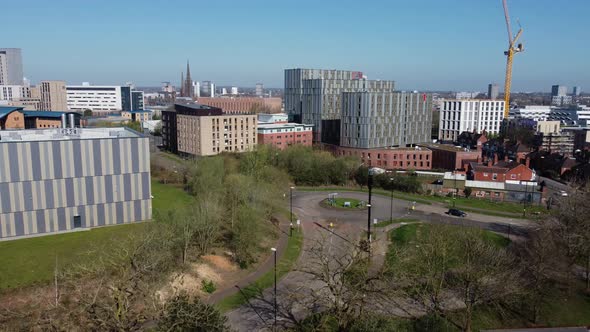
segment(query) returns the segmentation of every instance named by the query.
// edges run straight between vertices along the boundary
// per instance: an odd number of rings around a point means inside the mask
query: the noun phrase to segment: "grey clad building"
[[[489,100],[494,100],[498,99],[499,93],[499,86],[496,84],[492,83],[488,85],[488,93],[487,95]]]
[[[23,237],[69,231],[79,229],[137,222],[151,219],[150,155],[148,138],[126,128],[56,128],[32,130],[0,131],[0,239]]]
[[[285,110],[289,115],[291,120],[298,123],[313,124],[314,128],[313,142],[317,143],[340,144],[340,117],[342,110],[342,92],[358,92],[362,91],[373,92],[394,92],[394,81],[367,80],[360,71],[305,69],[285,69],[285,89],[284,94]]]
[[[432,118],[432,95],[423,93],[393,92],[343,92],[342,97],[341,131],[340,143],[341,147],[370,149],[388,147],[404,147],[408,145],[430,141]]]
[[[0,85],[23,85],[23,74],[22,53],[20,48],[0,48]]]

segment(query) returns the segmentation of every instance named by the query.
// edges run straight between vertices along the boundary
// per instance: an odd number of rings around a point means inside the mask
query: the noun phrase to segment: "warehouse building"
[[[132,223],[151,219],[150,155],[148,138],[126,128],[53,128],[49,129],[0,131],[0,240],[41,235],[112,225]]]

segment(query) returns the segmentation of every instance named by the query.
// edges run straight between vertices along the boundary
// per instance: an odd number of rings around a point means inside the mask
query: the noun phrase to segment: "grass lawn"
[[[17,240],[0,242],[0,290],[48,282],[53,279],[56,255],[59,267],[78,262],[95,260],[98,254],[90,254],[89,249],[98,246],[106,246],[113,241],[120,241],[132,233],[140,231],[145,227],[146,223],[131,224],[96,228],[86,231],[82,231]],[[165,185],[152,180],[153,211],[164,211],[190,205],[193,198],[181,189],[172,185]]]
[[[53,279],[56,255],[59,268],[75,262],[95,259],[96,255],[87,254],[88,249],[97,246],[102,246],[109,242],[125,238],[128,234],[142,230],[146,223],[131,224],[96,228],[89,231],[82,231],[17,240],[0,242],[0,290],[19,287],[48,282]]]
[[[242,288],[243,294],[239,292],[225,298],[216,304],[216,307],[223,312],[226,312],[239,306],[246,302],[245,296],[249,299],[256,296],[265,289],[274,285],[274,270],[270,270],[253,283],[246,287]],[[291,271],[299,256],[303,245],[303,235],[301,231],[294,231],[293,236],[289,238],[286,249],[283,255],[279,257],[277,265],[277,279],[279,279]]]

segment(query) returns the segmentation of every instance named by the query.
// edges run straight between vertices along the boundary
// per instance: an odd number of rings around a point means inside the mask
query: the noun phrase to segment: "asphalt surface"
[[[328,192],[294,192],[293,201],[294,212],[301,221],[301,227],[304,234],[304,245],[296,270],[287,274],[277,285],[277,325],[283,327],[291,326],[308,315],[309,304],[298,306],[298,302],[310,298],[312,293],[321,291],[324,285],[302,270],[311,269],[316,261],[312,253],[320,243],[323,251],[337,258],[340,253],[346,252],[349,247],[358,241],[367,229],[367,210],[347,210],[321,207],[320,202],[328,197]],[[415,208],[411,210],[412,202],[379,195],[372,195],[371,219],[386,220],[404,217],[416,219],[428,223],[448,224],[469,227],[476,227],[512,236],[526,236],[527,229],[533,226],[529,220],[513,218],[506,218],[469,213],[467,217],[457,217],[445,215],[446,208],[435,205],[415,204]],[[274,287],[261,291],[260,296],[251,300],[246,304],[226,314],[231,326],[239,331],[272,331],[275,320]],[[353,198],[368,201],[368,193],[342,192],[337,197],[344,198]],[[382,263],[386,250],[386,244],[376,245],[375,261]],[[315,224],[318,223],[327,227],[331,221],[335,225],[334,232],[342,237],[333,235]]]

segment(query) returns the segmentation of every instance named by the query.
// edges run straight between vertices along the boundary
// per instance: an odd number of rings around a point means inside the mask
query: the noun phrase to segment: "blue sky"
[[[490,81],[503,86],[505,59],[502,52],[508,45],[501,0],[376,0],[352,1],[310,0],[238,1],[231,0],[155,1],[69,1],[16,1],[2,0],[2,25],[11,31],[2,35],[0,47],[19,47],[23,49],[25,75],[34,82],[44,79],[63,79],[73,85],[87,80],[94,84],[120,84],[130,80],[141,86],[157,86],[163,81],[179,82],[186,60],[190,58],[193,80],[213,80],[219,85],[253,86],[257,82],[264,82],[266,87],[283,87],[283,68],[303,67],[363,70],[371,79],[393,79],[401,90],[485,90]],[[520,91],[549,91],[552,84],[579,85],[590,91],[589,0],[508,0],[515,32],[518,18],[524,29],[523,41],[527,50],[515,58],[512,89]]]

